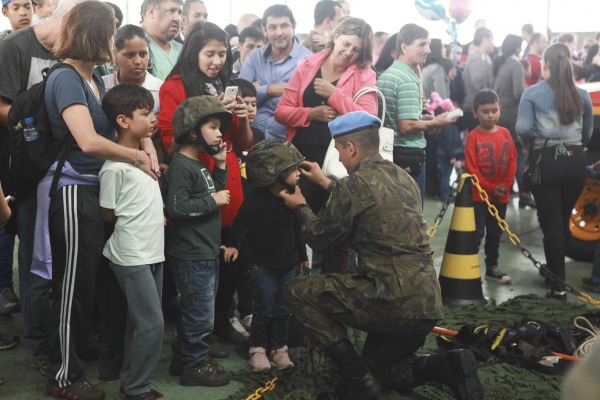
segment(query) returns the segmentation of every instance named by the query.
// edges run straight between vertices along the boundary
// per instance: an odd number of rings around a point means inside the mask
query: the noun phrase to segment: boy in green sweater
[[[173,140],[182,146],[165,173],[166,205],[168,215],[172,221],[168,229],[166,256],[172,270],[177,288],[181,296],[181,313],[177,327],[177,345],[173,357],[183,360],[184,368],[180,380],[180,385],[219,386],[229,383],[232,376],[218,365],[216,361],[208,358],[209,346],[205,339],[213,331],[215,297],[219,272],[219,262],[221,221],[220,206],[229,204],[230,192],[224,189],[227,178],[226,161],[226,146],[222,139],[222,132],[231,121],[232,117],[215,96],[198,96],[186,100],[176,108],[173,118]],[[204,150],[216,161],[212,177],[206,166],[200,159],[198,154]]]

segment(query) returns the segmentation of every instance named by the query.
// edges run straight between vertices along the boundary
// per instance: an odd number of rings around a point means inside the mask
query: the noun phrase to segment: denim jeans
[[[486,203],[482,201],[475,201],[474,205],[476,228],[477,243],[479,247],[484,237],[485,237],[485,243],[484,247],[485,253],[485,261],[486,269],[492,268],[498,265],[500,239],[502,234],[502,230],[498,224],[496,219],[490,214]],[[507,204],[503,204],[492,202],[493,205],[497,208],[500,218],[505,219],[507,208]]]
[[[253,317],[250,331],[249,346],[269,348],[275,350],[287,345],[289,320],[289,311],[284,296],[285,290],[288,285],[294,278],[294,270],[283,271],[269,270],[250,262],[248,266],[252,282],[254,301]]]
[[[214,325],[215,301],[218,284],[217,280],[219,273],[219,259],[207,260],[181,260],[174,257],[168,257],[177,288],[181,296],[181,314],[177,326],[178,335],[176,352],[180,353],[186,371],[197,365],[208,355],[209,347],[205,340],[207,336],[211,334]]]
[[[19,199],[18,212],[18,234],[19,238],[18,257],[19,283],[19,292],[22,316],[24,324],[24,335],[28,342],[34,355],[47,354],[49,350],[49,342],[50,300],[49,295],[50,281],[30,272],[33,255],[35,219],[37,206],[37,198],[35,193]]]

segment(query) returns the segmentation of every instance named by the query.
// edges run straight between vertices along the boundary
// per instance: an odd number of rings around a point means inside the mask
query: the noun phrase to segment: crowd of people
[[[165,399],[150,383],[162,349],[165,318],[174,318],[178,329],[169,370],[185,386],[222,386],[233,378],[216,360],[229,355],[219,342],[246,346],[251,369],[258,371],[294,369],[294,350],[303,346],[305,338],[332,358],[341,376],[336,387],[319,395],[324,399],[370,399],[383,388],[403,391],[430,381],[446,384],[459,399],[484,399],[475,357],[468,349],[427,356],[415,355],[436,322],[444,317],[439,283],[433,265],[423,213],[425,194],[448,196],[452,170],[474,174],[503,219],[516,178],[521,207],[537,207],[548,271],[565,280],[565,244],[569,239],[569,216],[586,178],[583,150],[593,131],[591,97],[575,81],[600,78],[600,57],[597,42],[578,54],[574,35],[562,35],[550,46],[547,36],[525,25],[522,35],[508,35],[497,49],[491,29],[479,26],[469,46],[445,45],[417,24],[407,23],[396,33],[375,32],[367,21],[351,16],[348,1],[320,0],[314,8],[314,28],[301,42],[296,39],[296,21],[290,7],[278,3],[267,8],[261,17],[248,13],[225,29],[209,21],[209,11],[201,0],[143,0],[140,25],[121,25],[122,13],[115,4],[92,0],[2,0],[2,9],[13,27],[0,42],[0,151],[0,254],[0,315],[21,312],[32,366],[47,378],[47,394],[63,399],[102,400],[106,393],[86,379],[85,362],[91,329],[102,338],[97,375],[103,381],[120,379],[119,397],[130,400]],[[36,184],[12,180],[10,156],[8,116],[15,98],[46,78],[44,102],[54,139],[64,147],[59,158]],[[485,242],[485,279],[508,284],[512,279],[498,267],[501,232],[480,194],[473,192],[477,239]],[[349,176],[340,180],[326,176],[321,169],[332,141]],[[392,163],[379,155],[379,130],[383,125],[395,131]],[[345,333],[348,326],[368,332],[361,356]],[[436,96],[465,111],[460,120],[430,104]],[[18,292],[12,284],[14,237],[18,236]],[[546,275],[550,298],[565,300],[563,288]],[[384,110],[373,92],[354,98],[364,88],[377,88],[387,101]],[[1,335],[0,349],[16,346],[18,338]],[[303,277],[309,265],[307,246],[312,250],[312,275]],[[586,283],[600,290],[600,274]],[[56,65],[47,78],[41,70]]]

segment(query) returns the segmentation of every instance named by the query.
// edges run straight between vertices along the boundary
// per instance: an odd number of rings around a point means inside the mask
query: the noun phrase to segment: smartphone
[[[229,86],[225,88],[224,95],[224,99],[228,99],[231,98],[235,99],[237,96],[238,91],[238,87],[236,86]]]

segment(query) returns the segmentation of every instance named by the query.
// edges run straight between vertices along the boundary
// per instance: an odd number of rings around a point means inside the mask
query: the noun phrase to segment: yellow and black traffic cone
[[[440,272],[439,279],[444,304],[455,304],[459,305],[476,304],[487,304],[488,300],[484,298],[482,290],[480,265],[477,242],[474,206],[473,207],[471,175],[463,173],[458,184],[456,200],[446,244],[445,251]]]

